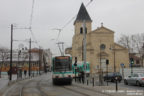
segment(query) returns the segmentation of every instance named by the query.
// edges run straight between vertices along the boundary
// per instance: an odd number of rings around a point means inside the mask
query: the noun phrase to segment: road
[[[80,87],[73,84],[71,85],[54,85],[52,84],[51,73],[48,73],[50,74],[39,76],[41,77],[36,77],[32,79],[25,80],[17,83],[13,85],[6,90],[2,96],[112,96],[101,92],[97,92],[94,90],[92,90],[85,88]]]
[[[25,80],[18,82],[14,84],[5,90],[2,96],[127,96],[129,95],[116,95],[117,93],[117,92],[113,94],[103,93],[101,90],[105,90],[104,89],[104,88],[108,88],[104,91],[108,91],[112,89],[109,88],[116,89],[112,86],[115,86],[115,83],[108,82],[110,87],[105,86],[99,87],[101,86],[89,87],[85,84],[86,85],[75,83],[74,81],[72,85],[54,85],[52,84],[51,73],[49,73],[40,76]],[[143,90],[144,88],[144,87],[135,86],[129,85],[125,85],[122,83],[118,83],[119,87],[127,88],[137,90]],[[138,96],[142,96],[144,95],[140,95]],[[99,92],[98,89],[100,89],[100,90]],[[133,96],[135,96],[134,94]]]

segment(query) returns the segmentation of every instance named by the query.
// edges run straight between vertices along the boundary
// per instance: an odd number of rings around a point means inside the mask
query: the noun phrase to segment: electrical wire
[[[38,47],[39,46],[40,46],[38,43],[38,42],[33,32],[32,27],[33,19],[34,15],[33,17],[34,12],[34,8],[35,0],[32,1],[32,6],[30,18],[29,27],[29,31],[30,31],[32,36],[34,40]]]
[[[59,37],[62,30],[66,27],[75,19],[77,15],[76,15],[70,19],[61,29],[61,30],[58,35],[57,38],[58,36],[57,41]],[[93,0],[91,0],[86,4],[86,8],[87,7],[91,4]]]
[[[34,9],[35,0],[32,1],[32,6],[30,18],[30,23],[29,21],[30,25],[30,30],[32,26],[33,17]]]

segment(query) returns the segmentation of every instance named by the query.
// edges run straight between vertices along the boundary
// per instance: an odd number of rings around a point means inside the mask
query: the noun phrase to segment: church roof
[[[76,19],[74,23],[74,25],[76,21],[84,21],[82,20],[88,21],[92,21],[83,3],[82,3],[78,13]]]
[[[105,33],[106,32],[113,33],[115,32],[107,28],[102,25],[100,26],[102,27],[99,27],[96,29],[92,31],[92,32],[99,33]],[[90,33],[91,33],[91,32],[90,32]]]

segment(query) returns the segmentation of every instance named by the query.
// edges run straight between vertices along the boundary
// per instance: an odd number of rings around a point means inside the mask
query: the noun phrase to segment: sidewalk
[[[88,85],[85,83],[86,84],[80,83],[73,81],[73,85],[83,88],[85,88],[89,90],[90,90],[104,94],[107,94],[109,96],[144,96],[144,90],[139,90],[135,89],[135,90],[130,89],[121,87],[118,87],[118,89],[116,92],[116,87],[111,85],[112,86],[106,86],[106,84],[103,86],[99,86],[97,85],[93,86],[92,83],[88,84]]]
[[[28,73],[26,74],[26,78],[23,72],[22,75],[22,79],[20,76],[17,80],[17,74],[12,74],[12,79],[10,82],[8,76],[5,72],[5,74],[2,74],[0,80],[0,90],[1,92],[3,88],[7,87],[7,86],[22,80],[30,78],[29,77]],[[32,72],[31,74],[31,78],[38,76],[40,75],[37,73]],[[41,73],[42,75],[42,72]]]
[[[8,85],[9,82],[8,75],[2,75],[0,79],[0,90]],[[15,81],[17,79],[17,75],[12,75],[12,81]]]

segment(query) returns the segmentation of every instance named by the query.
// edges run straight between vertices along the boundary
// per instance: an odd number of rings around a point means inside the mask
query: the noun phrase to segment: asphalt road
[[[108,95],[101,92],[97,92],[93,90],[89,90],[85,88],[73,85],[54,85],[52,84],[51,73],[47,73],[49,74],[41,75],[41,76],[30,79],[24,80],[25,81],[18,82],[15,84],[14,84],[8,88],[6,90],[2,96],[110,96],[112,95]]]

